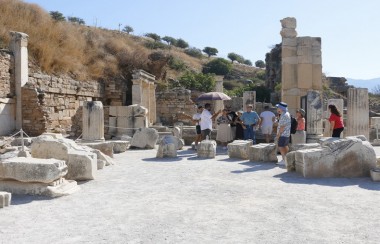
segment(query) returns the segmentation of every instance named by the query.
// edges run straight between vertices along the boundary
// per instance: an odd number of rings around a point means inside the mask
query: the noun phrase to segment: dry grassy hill
[[[158,80],[175,80],[187,70],[201,72],[203,65],[211,60],[205,56],[196,59],[186,54],[183,49],[161,43],[163,48],[153,49],[148,47],[155,46],[152,39],[133,35],[122,32],[80,25],[65,21],[56,21],[44,10],[37,5],[25,3],[19,0],[0,0],[0,48],[7,48],[10,38],[9,31],[16,31],[23,32],[29,35],[28,45],[30,61],[35,69],[40,69],[44,72],[51,74],[65,73],[78,80],[124,78],[130,76],[132,69],[143,69],[155,75]],[[257,69],[249,66],[234,65],[233,74],[230,79],[237,82],[233,87],[239,86],[238,81],[242,80],[251,79],[256,76]],[[16,16],[23,16],[22,19]]]

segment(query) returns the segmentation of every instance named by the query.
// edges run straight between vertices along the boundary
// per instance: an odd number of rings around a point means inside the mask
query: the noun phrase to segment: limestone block
[[[370,169],[374,168],[376,165],[376,155],[374,150],[370,143],[359,138],[353,137],[342,139],[334,139],[328,140],[323,143],[324,147],[313,149],[308,149],[296,151],[295,161],[296,159],[296,171],[301,173],[305,177],[356,177],[369,176]]]
[[[49,183],[62,177],[66,175],[68,171],[65,161],[51,158],[49,159],[43,159],[18,157],[4,160],[5,161],[0,162],[0,180],[8,179],[12,179],[23,182],[36,182]]]
[[[297,170],[296,169],[296,165],[295,156],[296,152],[294,151],[290,152],[289,151],[286,155],[286,163],[285,161],[287,171],[289,172]]]
[[[287,17],[285,18],[281,20],[280,19],[281,25],[284,28],[290,28],[295,29],[297,25],[297,23],[296,18],[292,17]]]
[[[261,144],[254,145],[249,148],[249,158],[251,162],[276,162],[278,161],[277,156],[277,148],[275,144],[273,143],[265,144],[267,143],[259,143]]]
[[[282,31],[281,29],[280,33],[283,38],[293,38],[297,37],[297,33],[295,29],[291,28],[282,28]]]
[[[166,157],[170,158],[177,157],[177,150],[179,138],[172,136],[168,135],[170,136],[165,136],[160,140],[157,153],[156,156],[158,158],[162,158]]]
[[[318,143],[301,143],[299,144],[291,144],[289,147],[289,151],[294,151],[306,149],[318,148],[322,146]]]
[[[97,161],[98,169],[104,168],[101,166],[106,166],[113,165],[115,164],[113,159],[100,151],[101,150],[94,149],[91,151],[97,155]]]
[[[86,151],[80,151],[70,150],[68,154],[68,159],[67,164],[68,168],[68,172],[66,176],[67,179],[76,180],[91,180],[95,179],[97,168],[97,155],[94,153],[90,153]]]
[[[215,158],[216,154],[216,145],[217,147],[216,141],[212,140],[202,140],[198,145],[197,153],[198,157],[203,158]]]
[[[117,106],[109,106],[109,116],[117,117]]]
[[[109,123],[108,134],[109,134],[113,135],[117,133],[117,117],[109,117],[109,120],[108,125]]]
[[[115,140],[111,141],[113,144],[113,152],[116,153],[120,153],[124,152],[129,148],[130,144],[130,140]]]
[[[291,139],[292,143],[290,144],[294,145],[301,144],[305,144],[306,142],[306,131],[298,131],[294,134],[291,134]]]
[[[376,181],[380,181],[380,168],[375,168],[370,170],[370,175],[372,180],[378,182]]]
[[[0,208],[1,208],[5,207],[10,206],[11,202],[11,193],[2,191],[0,191]],[[1,180],[0,183],[1,185]]]
[[[137,130],[133,136],[131,143],[131,147],[142,148],[153,149],[155,146],[159,137],[157,130],[156,130],[152,128],[141,128]]]
[[[63,160],[67,161],[68,159],[68,154],[69,146],[55,139],[47,137],[39,137],[35,139],[34,138],[31,148],[31,154],[33,158],[54,158]]]
[[[230,158],[235,158],[248,159],[249,157],[249,149],[253,144],[254,143],[250,140],[244,141],[246,140],[235,140],[227,145],[228,149],[228,154]]]
[[[55,139],[64,139],[63,135],[60,133],[52,133],[46,132],[41,135],[42,136],[48,136]]]
[[[40,195],[52,197],[59,197],[67,195],[74,193],[80,189],[76,181],[72,181],[61,178],[61,179],[51,183],[21,182],[13,180],[6,180],[0,181],[0,191],[5,191],[13,193],[11,194],[34,195]]]
[[[113,151],[114,143],[110,141],[104,142],[83,142],[83,141],[78,144],[82,145],[87,146],[91,148],[100,150],[103,153],[111,157],[113,157]]]

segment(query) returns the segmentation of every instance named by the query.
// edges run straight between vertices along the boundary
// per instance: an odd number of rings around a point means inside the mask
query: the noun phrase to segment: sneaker
[[[283,160],[279,161],[281,162],[276,163],[276,165],[281,166],[285,166],[285,161]]]

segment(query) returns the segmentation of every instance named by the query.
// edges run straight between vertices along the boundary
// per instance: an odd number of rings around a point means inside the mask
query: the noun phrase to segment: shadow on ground
[[[285,172],[274,176],[275,178],[279,178],[281,181],[292,184],[310,184],[326,186],[337,187],[341,187],[352,186],[356,185],[364,189],[375,191],[380,191],[380,182],[373,182],[370,177],[352,178],[305,178],[301,175],[295,172]]]
[[[266,163],[249,162],[239,163],[242,165],[250,166],[242,170],[239,170],[231,171],[231,173],[235,173],[237,174],[244,173],[257,172],[255,171],[269,170],[279,166],[274,165],[276,164],[274,163]]]
[[[11,204],[14,205],[19,205],[26,204],[30,203],[34,201],[42,201],[49,200],[53,199],[53,198],[45,196],[29,195],[24,195],[12,194]]]

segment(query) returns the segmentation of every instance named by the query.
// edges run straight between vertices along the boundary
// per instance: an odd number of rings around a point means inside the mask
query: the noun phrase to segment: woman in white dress
[[[223,147],[223,149],[227,149],[227,143],[231,141],[233,141],[233,137],[232,130],[230,126],[231,121],[232,122],[228,115],[228,111],[225,109],[224,109],[221,116],[217,119],[217,123],[218,127],[217,133],[216,140],[221,142],[221,144]]]

